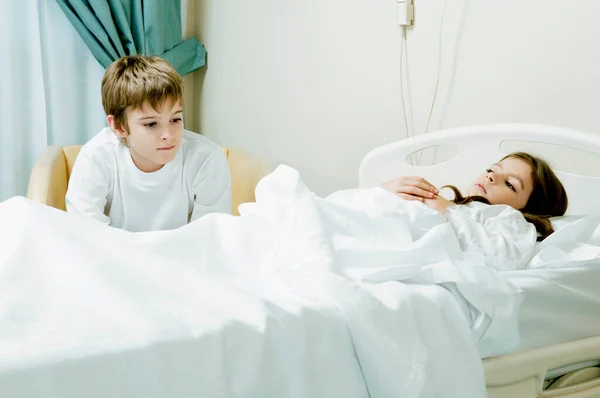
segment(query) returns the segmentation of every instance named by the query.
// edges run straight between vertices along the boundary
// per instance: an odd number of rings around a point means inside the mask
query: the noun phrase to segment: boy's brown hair
[[[127,110],[140,108],[147,103],[157,112],[168,101],[174,101],[183,105],[183,96],[184,84],[183,79],[170,63],[157,56],[134,55],[121,58],[108,66],[103,77],[101,86],[102,104],[106,115],[113,115],[117,126],[128,132],[127,117]]]

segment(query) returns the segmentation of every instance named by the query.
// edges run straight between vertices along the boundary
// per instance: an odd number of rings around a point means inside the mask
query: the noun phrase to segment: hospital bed
[[[505,277],[523,290],[524,300],[519,311],[520,345],[518,350],[483,359],[488,398],[529,398],[542,397],[579,398],[600,397],[600,266],[583,265],[578,267],[545,269],[530,269],[506,273]],[[516,150],[523,150],[541,155],[552,163],[569,195],[568,215],[599,215],[600,177],[596,174],[600,168],[600,135],[555,127],[525,124],[495,124],[489,125],[464,127],[440,131],[385,145],[368,153],[361,164],[359,172],[359,185],[363,187],[373,186],[400,176],[409,175],[423,176],[436,186],[452,183],[463,189],[470,183],[473,176],[489,167],[491,163]]]
[[[517,350],[510,352],[499,350],[496,356],[483,359],[489,398],[525,398],[544,397],[579,398],[600,397],[600,286],[600,267],[583,266],[578,268],[544,270],[538,269],[506,273],[506,277],[524,291],[524,300],[519,313],[519,322],[521,341]],[[564,162],[564,147],[584,150],[577,157],[581,164],[581,171],[587,171],[592,161],[600,165],[600,137],[592,134],[546,126],[513,124],[477,126],[441,131],[387,145],[372,151],[365,158],[360,167],[359,182],[361,186],[371,186],[402,175],[422,175],[438,186],[450,182],[463,188],[477,172],[489,167],[490,160],[498,159],[506,153],[516,149],[541,152],[561,169]],[[64,198],[71,169],[80,147],[51,146],[39,159],[32,173],[28,193],[29,198],[64,210]],[[241,202],[253,201],[255,184],[271,170],[267,164],[242,152],[225,149],[232,172],[234,213]],[[600,178],[561,171],[560,175],[570,195],[569,214],[599,214],[597,202],[589,193],[600,192]],[[441,163],[415,167],[408,162],[411,154],[427,163],[433,149],[438,151],[436,158],[448,158]],[[532,143],[547,143],[538,148]]]

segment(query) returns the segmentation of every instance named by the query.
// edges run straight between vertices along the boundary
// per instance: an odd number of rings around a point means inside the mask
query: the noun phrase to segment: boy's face
[[[127,124],[129,128],[129,135],[125,130],[115,128],[114,119],[111,114],[108,118],[109,125],[118,136],[122,138],[126,137],[132,158],[136,166],[143,172],[153,172],[158,170],[168,163],[173,161],[181,144],[183,133],[183,116],[181,103],[173,101],[166,101],[157,113],[147,102],[139,109],[127,110]]]

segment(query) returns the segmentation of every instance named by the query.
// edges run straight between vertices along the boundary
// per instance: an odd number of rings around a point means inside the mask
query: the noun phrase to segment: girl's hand
[[[426,199],[424,200],[424,204],[437,211],[442,214],[444,214],[450,205],[453,203],[449,201],[441,196],[436,196],[432,199]]]
[[[386,182],[380,185],[383,188],[407,200],[412,200],[423,201],[427,199],[433,199],[440,191],[433,185],[422,177],[412,177],[401,177],[397,179]]]

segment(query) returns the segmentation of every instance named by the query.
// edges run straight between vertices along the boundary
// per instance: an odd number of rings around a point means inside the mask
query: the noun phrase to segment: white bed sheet
[[[506,278],[523,290],[523,300],[519,312],[520,341],[518,350],[523,350],[558,344],[566,342],[600,335],[600,266],[597,262],[573,267],[550,269],[530,269],[504,273]]]
[[[505,278],[523,290],[523,301],[519,310],[520,350],[552,345],[600,335],[600,216],[588,216],[586,217],[563,217],[552,219],[556,232],[537,246],[533,257],[526,270],[503,273]]]
[[[388,212],[381,212],[381,199],[395,209],[400,199],[381,190],[372,190],[366,213],[313,196],[293,169],[281,167],[258,184],[256,203],[243,206],[240,218],[214,213],[177,230],[143,234],[131,234],[18,198],[0,205],[0,291],[0,396],[13,398],[128,397],[225,397],[242,396],[306,398],[331,397],[480,398],[486,387],[478,349],[482,342],[503,348],[516,342],[518,291],[495,272],[463,254],[450,226],[437,214],[416,203]],[[466,307],[467,317],[451,293],[439,285],[450,285]],[[424,211],[432,214],[409,224],[409,214]],[[413,241],[412,227],[425,231],[418,241]],[[397,283],[402,280],[427,284],[423,286]],[[428,228],[421,224],[435,221],[436,227]]]
[[[531,274],[565,273],[561,269],[523,271],[502,275],[465,257],[451,229],[441,216],[417,204],[382,213],[381,204],[396,209],[398,198],[382,191],[349,192],[346,201],[333,202],[314,197],[292,169],[281,168],[258,185],[257,202],[243,208],[241,218],[213,214],[177,230],[146,234],[129,234],[26,201],[14,200],[0,205],[0,239],[9,250],[0,251],[0,396],[21,397],[170,396],[218,396],[355,397],[436,397],[480,397],[484,387],[480,352],[505,353],[516,335],[518,293],[505,277],[524,289],[526,301],[520,310],[523,317],[529,312],[526,277]],[[434,223],[415,245],[406,215],[426,209],[432,215],[413,219]],[[565,258],[576,260],[596,253],[592,244],[585,250],[567,245],[571,233],[556,234],[566,238],[560,247]],[[354,199],[366,196],[364,212],[353,210]],[[565,290],[581,291],[579,278],[572,284],[564,282]],[[593,231],[593,222],[581,224],[583,233]],[[340,276],[350,274],[363,282],[358,284]],[[590,311],[581,310],[587,320]]]
[[[179,329],[176,334],[166,326],[159,330],[154,326],[137,332],[149,336],[144,343],[127,341],[127,335],[96,350],[93,354],[67,355],[57,346],[53,358],[35,363],[28,361],[18,368],[0,369],[0,396],[13,398],[138,397],[204,397],[208,398],[242,396],[279,397],[381,397],[388,396],[367,391],[359,364],[355,355],[352,339],[338,311],[291,295],[276,294],[263,301],[250,296],[248,306],[265,306],[267,311],[250,311],[243,317],[238,314],[216,314],[219,319],[213,330]],[[408,308],[417,308],[428,316],[415,318],[417,329],[430,354],[442,350],[455,361],[465,364],[473,360],[475,352],[464,349],[464,338],[469,332],[465,323],[461,322],[462,313],[450,292],[438,286],[414,285],[392,282],[379,289],[378,295],[391,305]],[[418,397],[435,397],[439,391],[465,390],[453,372],[447,372],[447,362],[433,358],[419,372],[426,381]],[[474,378],[474,367],[466,366],[460,369],[461,376]],[[216,389],[206,380],[227,379],[227,384]],[[410,340],[407,329],[399,334]],[[439,330],[445,330],[444,335],[440,337]],[[155,335],[163,334],[162,340]]]

